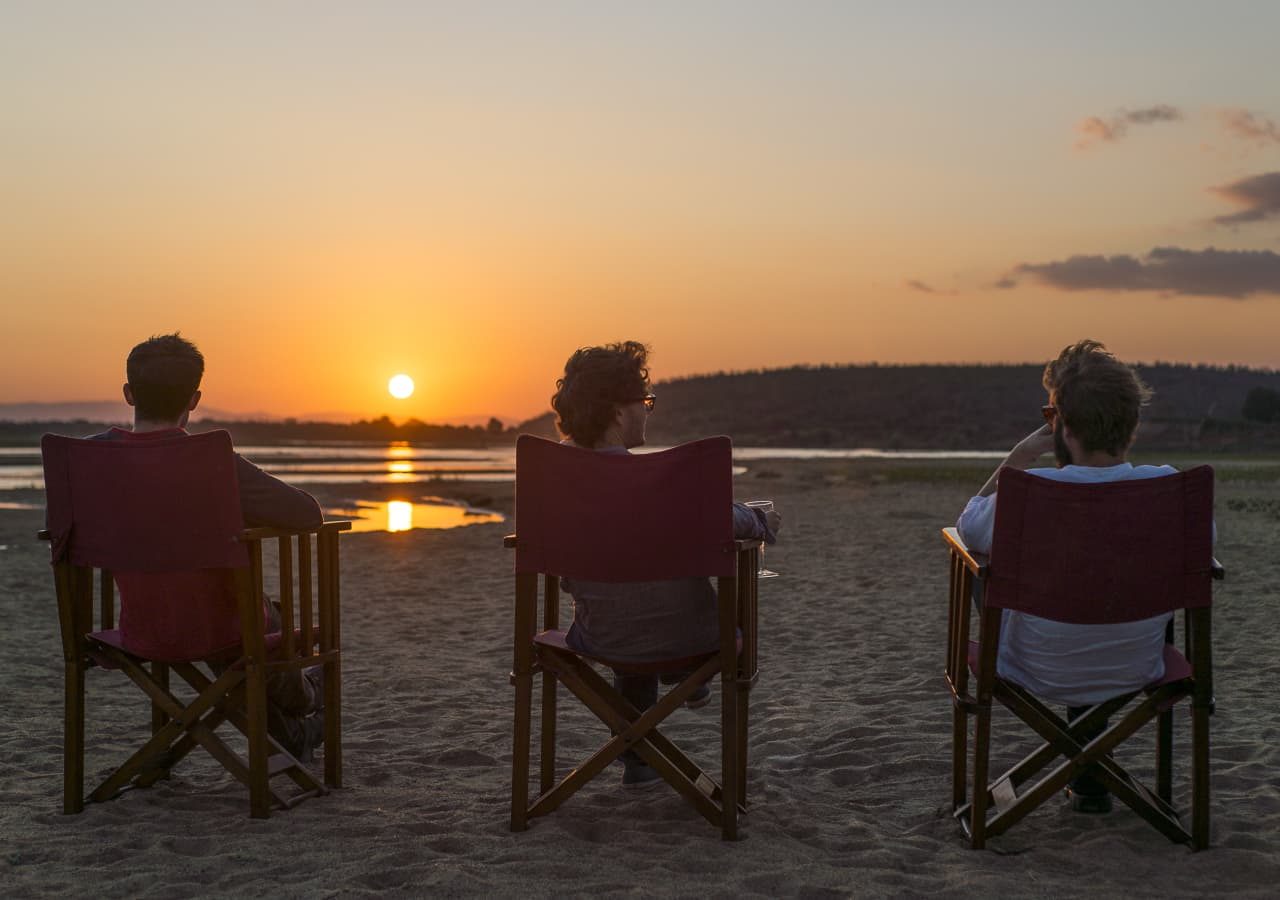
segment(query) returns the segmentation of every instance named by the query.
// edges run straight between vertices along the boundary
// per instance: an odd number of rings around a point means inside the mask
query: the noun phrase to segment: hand
[[[1055,450],[1052,428],[1046,423],[1018,442],[1004,460],[979,491],[979,496],[989,496],[996,491],[1000,469],[1007,467],[1025,470],[1034,467],[1040,457]]]
[[[769,530],[775,534],[780,530],[782,522],[782,518],[780,514],[773,509],[765,513],[765,519]]]
[[[1054,448],[1053,432],[1049,425],[1045,424],[1018,442],[1010,452],[1005,461],[1005,465],[1010,467],[1024,470],[1033,467],[1040,457],[1053,452]]]

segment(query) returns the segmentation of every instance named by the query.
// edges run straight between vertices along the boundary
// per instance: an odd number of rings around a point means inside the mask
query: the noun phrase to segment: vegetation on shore
[[[952,450],[1004,450],[1038,425],[1044,396],[1040,383],[1041,365],[901,365],[809,366],[685,377],[657,383],[658,406],[648,425],[651,444],[672,444],[712,434],[730,434],[738,446]],[[1280,372],[1239,367],[1194,366],[1159,363],[1137,367],[1155,393],[1139,434],[1137,451],[1219,454],[1266,454],[1280,452]],[[397,423],[386,417],[347,424],[290,420],[240,422],[203,420],[193,424],[193,430],[227,428],[239,444],[278,444],[292,442],[399,441],[444,447],[474,448],[509,444],[522,432],[555,437],[554,416],[549,412],[512,427],[492,418],[486,426],[435,425],[414,420]],[[46,431],[84,435],[108,426],[81,420],[73,422],[0,422],[0,444],[30,446]]]

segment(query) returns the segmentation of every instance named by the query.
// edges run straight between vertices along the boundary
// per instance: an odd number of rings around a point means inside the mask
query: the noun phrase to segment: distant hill
[[[816,366],[687,377],[655,384],[659,405],[648,426],[652,444],[669,444],[714,434],[729,434],[738,446],[871,447],[886,449],[1006,449],[1041,423],[1040,406],[1046,401],[1041,383],[1042,365]],[[1246,422],[1240,414],[1247,392],[1257,386],[1280,392],[1280,372],[1244,368],[1156,364],[1137,368],[1156,393],[1139,435],[1138,448],[1219,451],[1280,450],[1280,425]],[[551,437],[556,435],[552,413],[519,424],[517,430]]]

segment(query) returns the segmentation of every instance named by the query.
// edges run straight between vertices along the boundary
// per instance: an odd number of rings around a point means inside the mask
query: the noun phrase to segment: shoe
[[[298,752],[293,752],[294,748],[285,746],[299,762],[310,763],[314,761],[314,750],[324,744],[324,714],[322,710],[313,713],[302,719],[300,723],[300,734],[301,745],[297,748]]]
[[[641,761],[626,760],[622,781],[623,788],[631,790],[646,789],[652,788],[662,781],[661,775],[652,767]]]
[[[711,699],[711,692],[707,683],[699,686],[684,704],[689,709],[698,709],[707,705]]]
[[[1070,800],[1072,810],[1083,814],[1101,815],[1112,813],[1113,805],[1112,796],[1109,792],[1097,793],[1083,793],[1067,787],[1066,792]]]
[[[313,700],[311,712],[316,712],[324,710],[324,683],[324,665],[316,665],[303,670],[302,676],[310,684]]]

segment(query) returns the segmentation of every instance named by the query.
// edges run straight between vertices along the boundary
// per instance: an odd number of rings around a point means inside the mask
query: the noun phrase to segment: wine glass
[[[764,578],[777,577],[779,573],[766,568],[763,563],[765,547],[763,542],[758,552],[760,561],[757,573],[757,578]],[[767,514],[774,511],[774,505],[772,500],[753,500],[745,502],[745,505],[753,510],[758,509]]]

